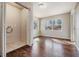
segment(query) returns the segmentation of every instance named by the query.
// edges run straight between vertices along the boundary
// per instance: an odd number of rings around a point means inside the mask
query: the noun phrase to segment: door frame
[[[2,41],[3,43],[2,46],[3,44],[2,48],[3,47],[2,51],[3,49],[2,53],[3,55],[1,56],[6,57],[6,39],[7,41],[6,37],[6,33],[7,35],[6,30],[6,23],[5,22],[6,18],[5,20],[6,16],[5,18],[6,13],[5,15],[6,11],[6,2],[5,2],[1,5],[3,5],[2,8],[2,15],[3,13],[2,17],[3,15],[2,19],[3,27],[2,25],[3,29],[2,33],[3,31],[2,37],[3,35],[2,39],[3,37]],[[28,10],[29,13],[31,11],[30,8],[29,8],[25,6],[24,6],[18,2],[13,2],[19,5]],[[27,38],[26,37],[26,39],[27,39]]]
[[[71,18],[72,16],[71,23],[72,21],[71,25],[72,29],[71,27],[71,41],[75,44],[76,39],[75,41],[76,37],[76,19],[75,21],[76,13],[76,8],[78,4],[77,2],[71,12]]]

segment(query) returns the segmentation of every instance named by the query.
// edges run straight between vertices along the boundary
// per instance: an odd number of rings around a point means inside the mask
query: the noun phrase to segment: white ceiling
[[[76,2],[45,2],[46,4],[46,8],[41,8],[38,6],[38,2],[34,2],[33,4],[33,8],[34,16],[37,17],[47,17],[48,16],[60,14],[70,12],[70,11],[76,4]]]
[[[40,18],[54,15],[65,13],[70,12],[70,11],[76,4],[76,2],[43,2],[46,4],[46,8],[41,8],[38,6],[39,2],[33,2],[33,4],[32,6],[32,2],[18,2],[21,4],[28,7],[29,8],[31,8],[33,6],[33,14],[35,17],[39,17]]]

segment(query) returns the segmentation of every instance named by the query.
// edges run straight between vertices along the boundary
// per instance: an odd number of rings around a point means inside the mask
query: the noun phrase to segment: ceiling
[[[46,8],[41,8],[37,5],[40,4],[38,2],[34,2],[33,5],[33,9],[34,15],[35,17],[39,17],[40,18],[49,16],[54,15],[65,13],[70,12],[70,11],[76,4],[76,2],[45,2]]]
[[[30,2],[18,2],[21,4],[29,8],[32,8],[33,5],[33,15],[36,17],[43,18],[41,17],[46,17],[54,15],[66,13],[71,11],[72,7],[73,9],[76,4],[76,2],[42,2],[45,3],[46,8],[42,8],[44,7],[40,8],[38,4],[41,2],[32,2],[34,3]]]

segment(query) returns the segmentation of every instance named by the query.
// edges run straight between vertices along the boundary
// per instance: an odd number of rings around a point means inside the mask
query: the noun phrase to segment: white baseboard
[[[68,39],[69,40],[71,38],[61,37],[54,37],[57,38]],[[42,36],[53,37],[55,36],[43,35],[39,35]]]

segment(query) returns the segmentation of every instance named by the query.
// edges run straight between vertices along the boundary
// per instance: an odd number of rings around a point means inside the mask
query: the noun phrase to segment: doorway
[[[27,32],[26,34],[27,30],[27,25],[26,21],[27,23],[28,13],[28,9],[25,8],[21,6],[16,3],[6,3],[6,7],[5,16],[5,21],[6,27],[5,25],[6,29],[6,53],[10,52],[23,46],[27,44],[27,39],[26,41],[27,37]]]

